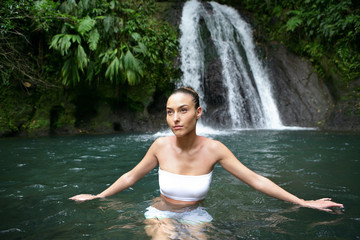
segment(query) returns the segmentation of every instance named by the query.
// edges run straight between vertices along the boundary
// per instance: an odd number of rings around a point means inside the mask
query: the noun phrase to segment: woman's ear
[[[196,111],[197,119],[197,120],[201,117],[202,113],[202,108],[200,107],[198,107]]]

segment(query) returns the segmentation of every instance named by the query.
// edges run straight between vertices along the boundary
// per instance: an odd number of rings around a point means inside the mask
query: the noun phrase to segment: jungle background
[[[42,0],[38,1],[18,0],[2,0],[0,7],[0,136],[33,136],[59,134],[98,133],[109,133],[125,131],[150,131],[165,127],[164,116],[164,105],[167,97],[181,77],[178,42],[179,34],[178,25],[180,16],[172,13],[180,12],[184,1],[94,0]],[[346,0],[265,1],[259,0],[228,1],[217,1],[232,6],[248,16],[254,29],[254,35],[258,43],[278,42],[297,55],[309,60],[314,67],[316,74],[322,78],[330,90],[335,102],[333,110],[339,117],[338,130],[347,129],[350,120],[352,125],[358,126],[360,115],[360,2]],[[321,127],[327,129],[326,121]]]

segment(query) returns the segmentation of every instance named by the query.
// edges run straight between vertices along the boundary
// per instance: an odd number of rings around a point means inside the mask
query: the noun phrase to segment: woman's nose
[[[174,113],[174,119],[173,117],[174,122],[178,122],[179,120],[179,116],[177,112]]]

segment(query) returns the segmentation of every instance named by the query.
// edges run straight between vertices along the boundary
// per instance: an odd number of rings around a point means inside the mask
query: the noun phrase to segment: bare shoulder
[[[169,145],[169,143],[171,143],[173,137],[171,136],[167,136],[165,137],[160,137],[155,140],[152,146],[156,148],[162,148]]]
[[[218,149],[220,146],[220,148],[225,147],[225,145],[219,141],[217,140],[212,139],[204,137],[202,137],[205,144],[208,148],[213,149]]]
[[[221,157],[229,151],[227,147],[221,142],[220,141],[208,138],[204,138],[204,140],[203,140],[207,149],[213,154],[221,158]]]
[[[216,159],[216,162],[220,163],[222,166],[224,163],[225,160],[228,163],[240,163],[230,149],[221,142],[217,140],[209,139],[207,139],[207,149],[210,154]]]
[[[172,140],[168,137],[159,137],[154,141],[148,150],[147,155],[151,156],[158,157],[158,155],[162,152],[171,144],[168,143]]]

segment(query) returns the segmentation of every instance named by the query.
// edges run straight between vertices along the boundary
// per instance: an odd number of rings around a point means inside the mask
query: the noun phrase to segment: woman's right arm
[[[114,195],[135,184],[139,180],[143,177],[149,172],[157,166],[158,162],[156,154],[160,146],[157,139],[152,145],[142,160],[131,170],[123,175],[109,187],[99,194],[98,195],[84,194],[79,194],[68,199],[78,201],[85,201],[99,198],[103,198],[108,197]]]
[[[338,207],[343,208],[343,205],[335,202],[331,201],[331,198],[324,198],[316,200],[305,200],[301,199],[294,195],[288,192],[273,182],[269,179],[258,174],[249,169],[240,162],[226,146],[219,142],[218,143],[216,149],[217,153],[221,154],[219,162],[223,168],[236,177],[242,181],[255,189],[272,197],[285,201],[300,205],[306,207],[317,209],[325,211],[333,211],[328,208],[334,207]]]

